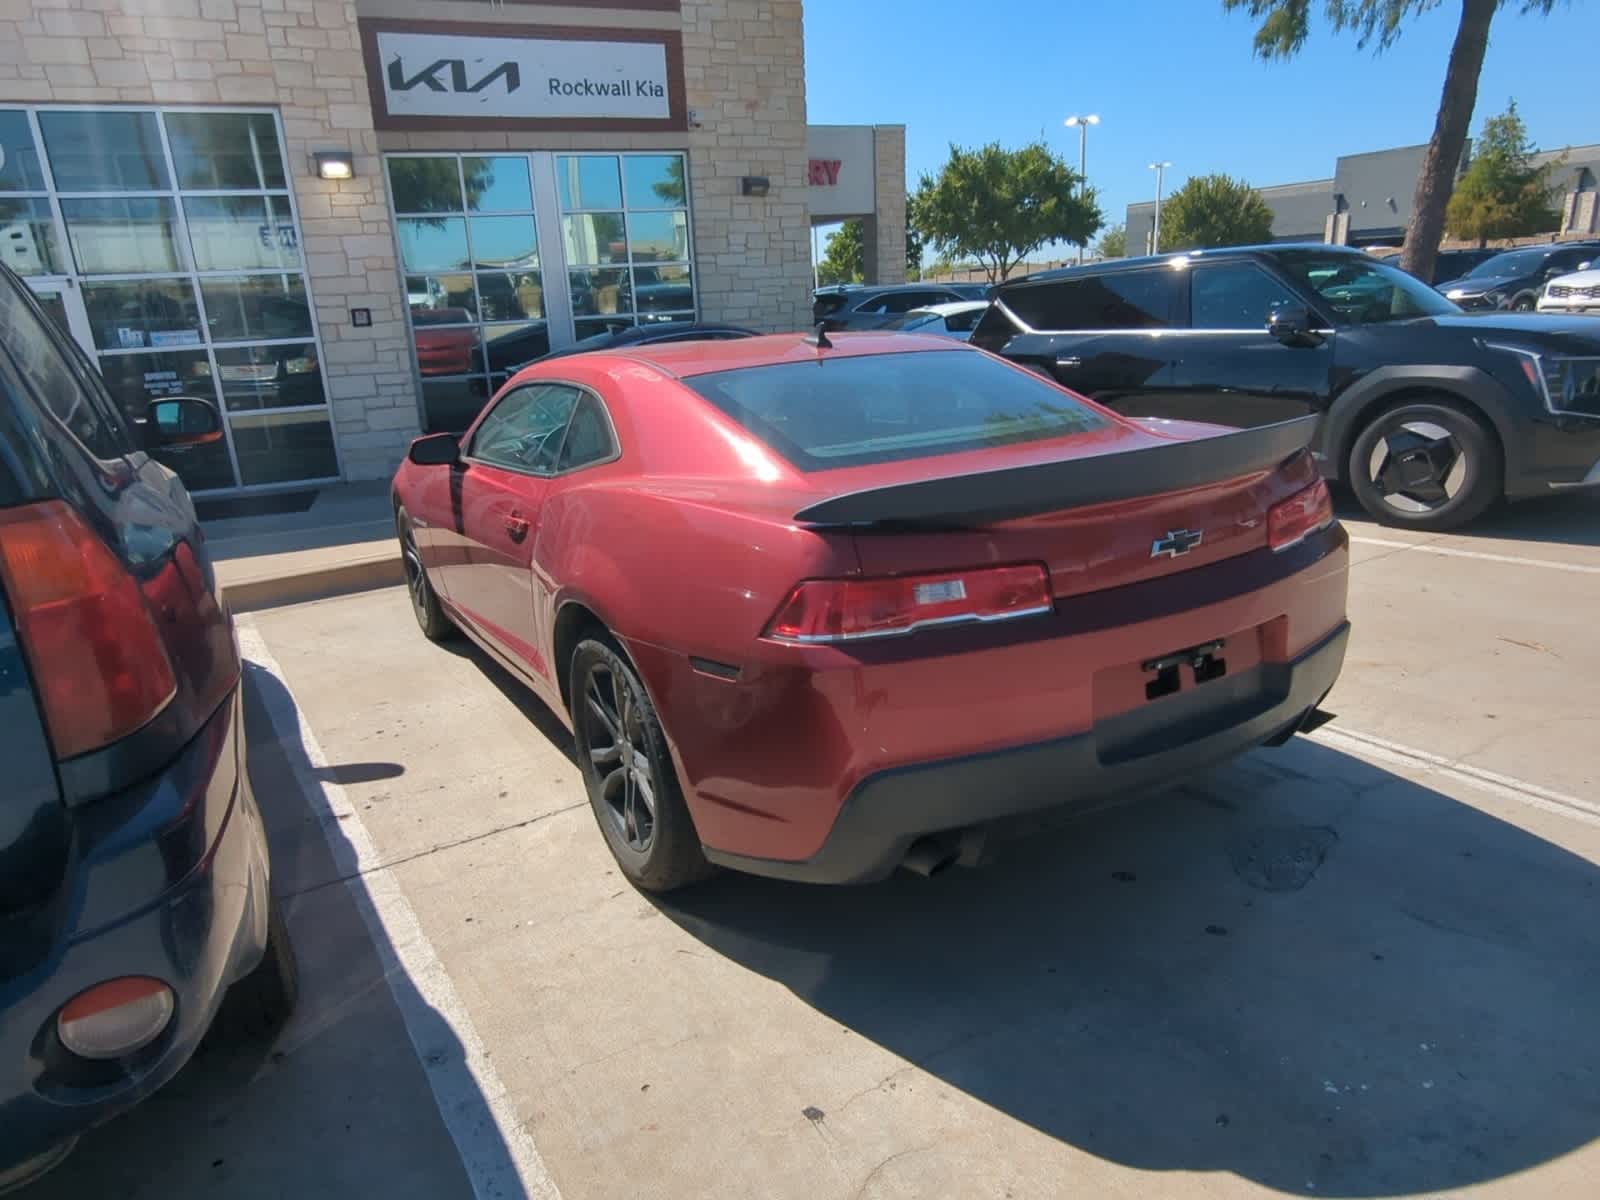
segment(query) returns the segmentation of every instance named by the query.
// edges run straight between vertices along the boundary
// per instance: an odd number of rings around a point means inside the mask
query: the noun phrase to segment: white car
[[[1553,278],[1545,285],[1537,300],[1537,310],[1542,313],[1575,314],[1587,313],[1600,315],[1600,269],[1590,268]]]
[[[964,341],[968,340],[990,304],[986,301],[962,301],[937,304],[907,311],[882,327],[902,332],[915,332],[945,336]]]

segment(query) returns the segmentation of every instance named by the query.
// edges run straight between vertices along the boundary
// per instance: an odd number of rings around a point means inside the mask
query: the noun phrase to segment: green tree
[[[1161,251],[1255,244],[1271,239],[1272,213],[1258,192],[1246,183],[1223,174],[1192,177],[1164,203],[1161,210]]]
[[[1529,139],[1513,99],[1504,113],[1485,120],[1468,170],[1457,185],[1447,208],[1447,228],[1457,237],[1476,241],[1481,248],[1492,238],[1516,237],[1551,231],[1559,226],[1560,216],[1551,203],[1553,162],[1539,168],[1532,163],[1537,150]]]
[[[924,250],[922,240],[908,218],[905,234],[906,256],[906,278],[914,281],[921,279]]]
[[[1012,151],[992,143],[971,151],[952,145],[949,160],[936,176],[923,175],[909,209],[921,238],[945,258],[978,260],[993,283],[1001,281],[1032,251],[1055,240],[1083,246],[1102,225],[1102,216],[1092,189],[1080,188],[1077,173],[1039,141]]]
[[[1445,224],[1447,207],[1473,113],[1492,20],[1499,9],[1514,2],[1520,13],[1549,14],[1557,0],[1461,0],[1461,13],[1449,57],[1434,129],[1419,172],[1400,265],[1420,278],[1430,278]],[[1396,42],[1407,19],[1435,8],[1441,0],[1324,0],[1325,16],[1335,31],[1353,30],[1360,48],[1375,43],[1379,52]],[[1226,11],[1243,8],[1260,21],[1254,37],[1255,53],[1264,59],[1291,58],[1303,45],[1309,33],[1311,0],[1221,0]]]
[[[1103,259],[1123,258],[1127,255],[1126,225],[1120,223],[1108,227],[1100,236],[1094,247],[1096,254]]]
[[[842,223],[828,238],[823,259],[818,266],[818,282],[823,285],[856,282],[863,280],[864,246],[864,232],[862,220],[852,219]]]

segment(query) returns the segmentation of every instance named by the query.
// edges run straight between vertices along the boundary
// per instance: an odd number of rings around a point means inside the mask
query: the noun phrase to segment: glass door
[[[65,333],[71,336],[93,361],[95,349],[81,290],[72,279],[64,277],[30,277],[26,281],[44,309]]]

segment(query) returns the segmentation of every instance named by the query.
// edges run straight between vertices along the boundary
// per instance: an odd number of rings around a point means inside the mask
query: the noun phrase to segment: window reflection
[[[282,268],[296,268],[301,264],[299,240],[287,197],[222,196],[185,198],[184,207],[197,270],[238,270]]]
[[[568,263],[572,265],[624,262],[627,256],[623,215],[619,212],[570,215],[563,217],[563,229]]]
[[[21,276],[64,273],[68,268],[57,242],[55,227],[48,200],[40,198],[28,199],[0,199],[0,251],[5,263]]]
[[[528,161],[524,155],[502,157],[466,157],[461,160],[468,209],[475,212],[525,212],[533,209]]]
[[[188,280],[85,281],[81,289],[95,345],[100,349],[125,349],[159,348],[202,344],[201,324],[192,286]]]
[[[230,424],[242,483],[249,485],[338,476],[338,467],[330,421],[325,411],[302,411],[246,414],[230,417]]]
[[[397,223],[403,263],[407,271],[420,273],[459,270],[470,266],[465,219],[456,218],[418,218],[400,219]]]
[[[475,320],[477,316],[477,286],[471,274],[461,273],[435,276],[406,276],[407,299],[414,317],[425,317],[429,314],[450,312],[454,315],[438,318],[459,321]]]
[[[675,155],[626,155],[622,160],[626,187],[627,206],[631,209],[686,207],[687,195],[683,156]]]
[[[629,251],[633,262],[681,262],[688,258],[687,213],[680,212],[651,212],[630,214],[627,221]]]
[[[628,270],[624,269],[604,269],[600,270],[580,270],[568,272],[574,313],[579,315],[631,313],[633,309]]]
[[[393,206],[397,214],[463,212],[460,169],[456,157],[452,156],[392,157],[387,160]]]
[[[485,348],[489,371],[493,374],[503,374],[514,370],[524,364],[549,352],[550,348],[548,328],[544,321],[526,323],[514,323],[487,325],[484,331]]]
[[[556,168],[561,208],[565,211],[588,209],[613,209],[621,207],[622,200],[617,157],[601,155],[579,156],[563,156],[556,157]]]
[[[169,184],[156,115],[150,112],[86,111],[42,111],[38,117],[56,188],[63,192],[168,190]]]
[[[0,146],[4,146],[4,157],[0,164],[0,191],[45,191],[44,176],[26,112],[15,110],[0,111]]]
[[[501,320],[525,317],[540,317],[545,314],[541,276],[537,271],[502,273],[478,275],[478,290],[481,301],[483,317],[487,320]]]
[[[309,337],[312,332],[310,311],[302,276],[296,275],[266,275],[202,279],[200,288],[213,341],[222,341]]]
[[[230,412],[324,404],[326,399],[314,342],[298,344],[220,348],[215,351],[218,379],[225,406]]]
[[[427,432],[463,432],[468,428],[487,402],[489,395],[487,383],[482,376],[468,378],[444,379],[424,379],[422,384],[424,405],[424,419]]]
[[[172,200],[165,198],[120,198],[62,199],[60,203],[70,243],[81,273],[87,274],[171,273],[182,269]]]
[[[474,217],[469,222],[473,261],[480,267],[539,266],[539,261],[533,219],[527,216]]]
[[[180,188],[201,190],[285,188],[286,183],[275,120],[269,113],[170,113],[165,118],[168,137]]]

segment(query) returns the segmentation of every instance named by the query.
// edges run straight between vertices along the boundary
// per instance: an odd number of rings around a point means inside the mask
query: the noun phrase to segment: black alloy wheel
[[[627,879],[647,891],[664,892],[696,881],[711,873],[683,799],[662,729],[646,690],[632,666],[609,639],[591,638],[580,643],[572,658],[568,692],[579,763],[594,813],[608,847]]]
[[[445,613],[429,580],[418,549],[413,524],[402,507],[397,511],[396,519],[408,594],[418,626],[428,639],[438,641],[450,637],[454,631],[454,625]]]
[[[1500,449],[1493,435],[1477,417],[1452,401],[1441,398],[1402,403],[1379,414],[1360,432],[1350,452],[1347,479],[1364,508],[1377,520],[1388,525],[1434,531],[1456,527],[1478,516],[1500,497],[1503,471]]]
[[[1510,306],[1511,310],[1517,312],[1533,312],[1536,308],[1536,297],[1530,294],[1525,294],[1515,298]]]

